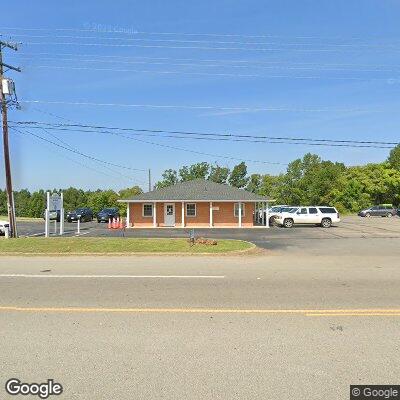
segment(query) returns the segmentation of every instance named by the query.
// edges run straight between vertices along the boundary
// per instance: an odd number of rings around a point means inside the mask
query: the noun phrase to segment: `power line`
[[[342,43],[306,43],[302,42],[296,43],[272,42],[246,42],[213,40],[215,41],[207,40],[193,40],[171,39],[159,39],[137,38],[106,37],[102,36],[84,36],[62,35],[38,35],[16,34],[12,34],[13,37],[24,37],[44,39],[46,38],[57,39],[95,40],[116,40],[130,42],[153,42],[176,43],[185,43],[208,44],[231,44],[245,46],[253,46],[257,45],[266,46],[274,45],[285,46],[321,46],[338,47],[342,48],[347,47],[381,48],[396,48],[399,46],[395,44],[380,44],[360,43],[356,44]]]
[[[78,102],[58,101],[32,100],[19,100],[20,103],[35,104],[70,105],[83,106],[103,106],[108,107],[113,106],[117,107],[138,108],[163,109],[178,109],[201,110],[215,110],[226,111],[249,112],[329,112],[383,112],[386,110],[372,109],[348,108],[341,109],[315,108],[306,109],[304,108],[276,107],[248,107],[244,106],[240,107],[214,106],[190,105],[176,105],[166,104],[162,105],[158,104],[143,104],[111,103]]]
[[[340,80],[365,81],[380,81],[397,80],[397,78],[372,78],[350,77],[301,76],[289,75],[271,75],[249,74],[227,73],[203,72],[193,72],[174,70],[176,71],[164,70],[140,70],[132,69],[110,68],[84,67],[63,66],[45,65],[35,65],[30,68],[58,69],[65,70],[80,70],[103,71],[119,72],[142,73],[171,75],[188,75],[209,76],[232,77],[258,78],[271,79],[305,79],[310,80],[317,79]]]
[[[0,27],[1,30],[33,31],[61,31],[84,32],[107,33],[131,35],[146,35],[191,36],[227,37],[263,38],[269,38],[273,37],[278,38],[307,39],[330,40],[346,40],[350,39],[355,40],[363,40],[367,39],[370,40],[371,38],[365,38],[350,36],[352,37],[343,37],[337,36],[325,37],[309,35],[305,36],[293,36],[269,34],[248,34],[205,32],[196,33],[192,32],[165,32],[143,31],[131,28],[125,29],[110,29],[96,26],[93,28],[87,28],[83,29],[75,28],[37,28],[15,27]]]
[[[399,144],[398,142],[372,141],[345,140],[333,139],[320,139],[300,137],[273,136],[241,134],[221,133],[198,132],[146,129],[113,127],[78,124],[58,124],[33,121],[23,121],[19,122],[13,122],[23,126],[38,127],[44,125],[48,129],[76,131],[90,133],[97,132],[106,133],[121,134],[117,131],[156,134],[164,133],[163,137],[168,137],[183,138],[179,135],[189,136],[193,140],[213,140],[236,141],[246,141],[254,143],[273,143],[296,144],[319,145],[342,147],[361,147],[384,148],[391,148]],[[90,130],[80,128],[89,128]]]
[[[326,63],[304,62],[273,61],[257,60],[246,60],[238,59],[240,60],[226,59],[212,59],[184,58],[162,57],[132,56],[88,54],[64,53],[35,52],[37,53],[24,53],[24,55],[18,55],[19,57],[30,56],[51,55],[55,57],[62,57],[64,56],[77,58],[78,57],[95,57],[100,59],[111,58],[134,60],[138,59],[151,60],[163,60],[186,61],[206,62],[227,63],[233,63],[258,64],[266,65],[275,64],[282,64],[289,63],[293,65],[322,66],[336,66],[379,68],[398,68],[400,67],[395,65],[379,64],[380,65],[372,64],[339,63]]]
[[[148,170],[134,168],[122,165],[116,164],[106,161],[97,158],[86,154],[71,148],[67,147],[35,134],[29,131],[25,130],[25,132],[35,137],[44,141],[52,144],[58,147],[71,152],[82,156],[93,161],[95,161],[108,165],[112,166],[129,170],[138,171],[146,171]],[[13,129],[21,133],[23,133],[18,129],[14,127],[13,128]]]
[[[104,60],[103,58],[94,56],[90,59],[79,59],[79,57],[69,58],[39,57],[21,56],[22,58],[26,58],[33,61],[54,61],[58,62],[63,61],[85,63],[107,63],[151,65],[190,67],[215,68],[251,68],[271,70],[272,69],[284,70],[329,71],[352,72],[398,72],[398,69],[368,69],[342,68],[316,65],[314,66],[298,66],[268,65],[264,65],[257,63],[252,64],[250,63],[238,65],[232,63],[228,64],[220,63],[208,64],[200,62],[182,62],[149,61],[139,60],[122,60],[108,59]],[[35,67],[48,68],[58,68],[58,66],[37,66]],[[62,66],[65,68],[73,68],[70,66]],[[130,69],[122,71],[135,71]],[[253,75],[250,76],[265,76],[263,75]]]
[[[89,166],[78,161],[65,155],[62,151],[56,149],[56,150],[61,156],[70,161],[80,166],[100,174],[104,176],[105,175],[112,178],[116,179],[115,175],[112,175]],[[27,133],[14,129],[13,130],[17,133],[23,135],[26,137],[29,137]],[[46,144],[43,145],[47,147],[50,149],[50,148],[51,147]]]
[[[208,153],[194,150],[168,145],[131,137],[131,136],[122,135],[114,132],[103,132],[104,133],[108,133],[119,137],[123,137],[130,140],[134,140],[143,143],[149,144],[160,147],[191,153],[201,155],[223,159],[226,159],[240,161],[265,164],[272,165],[278,165],[287,166],[287,163],[273,162],[264,161],[260,160],[247,159],[230,156],[216,154],[212,153]],[[20,129],[27,129],[21,126]],[[78,129],[73,130],[78,132]],[[64,127],[60,130],[65,129]],[[15,129],[17,128],[12,128]]]
[[[50,136],[51,136],[57,140],[59,142],[73,150],[78,151],[79,151],[68,143],[61,139],[57,136],[50,132],[49,131],[49,130],[41,126],[40,129],[44,132]],[[110,171],[127,179],[131,180],[133,178],[109,167],[105,165],[103,165],[103,168],[105,168]],[[92,168],[88,167],[91,169],[97,172],[101,172]],[[99,162],[97,161],[93,160],[96,162]],[[112,175],[107,175],[110,176]]]
[[[252,48],[248,47],[223,47],[201,46],[178,46],[148,45],[132,44],[98,43],[88,43],[66,42],[22,42],[22,44],[29,45],[43,45],[47,46],[51,45],[74,46],[83,46],[106,47],[131,48],[149,48],[172,49],[210,50],[227,51],[235,50],[242,51],[254,51],[267,52],[280,51],[303,52],[354,52],[358,50],[352,49],[312,49],[284,48],[270,47],[271,48],[259,47]],[[381,48],[377,48],[374,50],[385,50]]]

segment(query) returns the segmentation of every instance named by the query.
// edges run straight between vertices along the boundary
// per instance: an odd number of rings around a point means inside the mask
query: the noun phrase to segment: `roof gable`
[[[268,198],[260,196],[248,191],[230,186],[226,184],[221,184],[213,182],[209,180],[199,179],[189,181],[181,182],[168,187],[158,189],[137,195],[128,199],[120,200],[126,202],[135,201],[133,202],[146,201],[267,201]]]

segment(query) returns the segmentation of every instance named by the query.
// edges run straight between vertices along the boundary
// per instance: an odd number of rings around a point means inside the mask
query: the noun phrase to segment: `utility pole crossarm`
[[[9,43],[10,42],[5,42],[0,40],[0,46],[3,47],[7,47],[13,50],[17,51],[18,49],[17,44]]]
[[[5,63],[2,63],[1,65],[6,68],[11,69],[9,70],[13,70],[17,72],[22,72],[20,68],[18,67],[14,67]]]

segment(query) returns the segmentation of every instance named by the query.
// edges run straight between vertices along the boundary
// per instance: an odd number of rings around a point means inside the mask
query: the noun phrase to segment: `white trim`
[[[154,204],[149,202],[145,202],[147,203],[143,203],[142,208],[142,217],[145,218],[152,218],[154,215]],[[150,205],[152,207],[152,211],[151,215],[144,215],[144,206]]]
[[[268,201],[268,203],[272,203],[276,200],[250,200],[246,199],[238,200],[222,200],[218,199],[206,200],[181,199],[169,200],[150,200],[146,199],[148,200],[117,200],[117,202],[126,203],[173,203],[177,202],[196,203],[200,203],[202,202],[207,203],[211,201],[218,202],[236,203],[240,201],[240,202],[245,203],[255,203],[263,201]]]
[[[239,211],[238,220],[239,227],[242,227],[242,204],[243,203],[239,202],[238,211]],[[243,215],[244,213],[244,207],[243,209]]]
[[[210,227],[213,227],[213,204],[210,200],[210,211],[209,209],[210,213]]]
[[[237,204],[239,208],[240,204],[243,211],[243,215],[240,216],[245,217],[245,204],[242,202],[235,202],[234,205],[234,216],[235,218],[239,218],[239,212],[238,215],[235,215],[236,205]]]
[[[126,224],[126,228],[129,228],[130,226],[130,205],[131,204],[127,203],[127,213]]]
[[[185,226],[185,202],[182,201],[181,204],[181,223],[183,229]]]
[[[185,203],[185,214],[187,218],[193,218],[197,216],[197,207],[196,203],[192,203],[194,202],[190,203]],[[195,214],[193,215],[188,215],[187,209],[188,205],[194,205],[195,207]]]

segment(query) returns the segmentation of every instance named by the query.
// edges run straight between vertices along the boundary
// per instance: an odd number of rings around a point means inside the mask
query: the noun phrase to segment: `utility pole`
[[[17,46],[8,42],[0,41],[0,98],[2,119],[3,137],[3,144],[5,168],[7,199],[9,226],[10,224],[10,237],[14,238],[17,237],[17,232],[14,201],[12,182],[10,158],[9,146],[7,112],[7,104],[6,95],[13,95],[12,90],[9,90],[8,81],[4,77],[4,68],[20,72],[22,71],[18,68],[14,67],[4,63],[2,57],[2,49],[6,47],[15,51],[17,50]],[[7,93],[3,93],[5,89]]]
[[[151,179],[151,171],[152,170],[148,169],[148,178],[149,192],[152,190]]]

